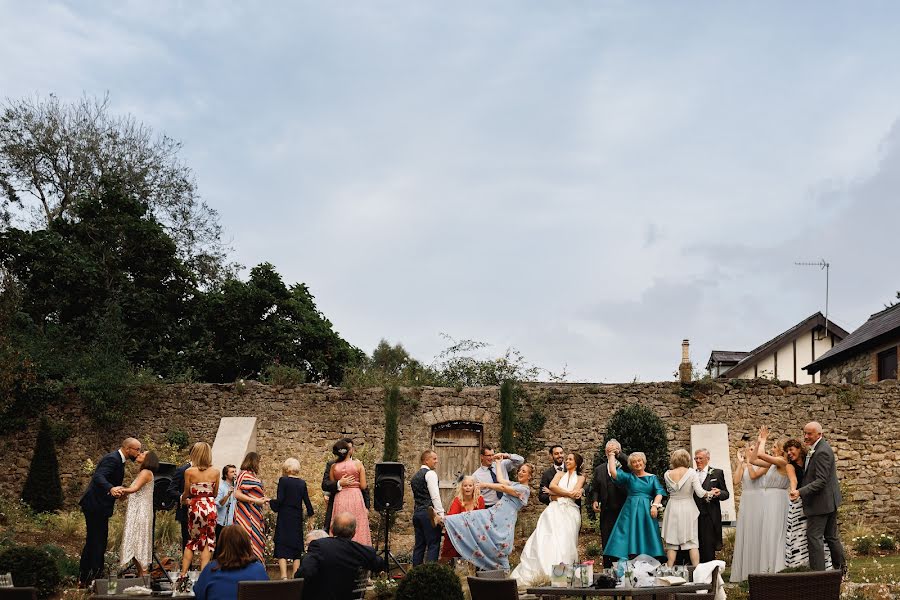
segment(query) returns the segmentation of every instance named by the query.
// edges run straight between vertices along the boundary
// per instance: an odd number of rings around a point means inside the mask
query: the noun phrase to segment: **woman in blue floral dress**
[[[530,494],[529,482],[533,473],[533,465],[525,464],[518,469],[517,483],[512,483],[507,479],[504,469],[497,469],[498,483],[479,483],[480,487],[494,490],[502,494],[502,498],[489,509],[467,512],[446,516],[444,522],[447,537],[461,557],[481,569],[488,570],[500,569],[509,571],[509,555],[513,547],[516,520],[520,509],[526,505]]]
[[[629,455],[628,462],[632,472],[627,474],[621,468],[615,469],[615,456],[608,457],[609,473],[615,484],[628,490],[628,495],[611,533],[609,542],[604,549],[603,554],[617,559],[628,559],[640,554],[644,554],[665,560],[665,555],[657,519],[662,497],[667,494],[656,475],[645,472],[646,458],[643,452],[635,452]]]

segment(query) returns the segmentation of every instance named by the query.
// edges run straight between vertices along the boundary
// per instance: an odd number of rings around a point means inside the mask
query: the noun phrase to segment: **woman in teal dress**
[[[608,467],[610,476],[616,484],[628,490],[628,495],[611,533],[609,542],[604,549],[604,555],[619,559],[629,559],[641,553],[664,560],[665,554],[657,521],[658,510],[662,507],[661,500],[666,493],[657,476],[646,472],[646,456],[641,452],[635,452],[629,455],[628,462],[632,472],[627,474],[620,468],[615,468],[616,460],[613,452],[608,458]]]

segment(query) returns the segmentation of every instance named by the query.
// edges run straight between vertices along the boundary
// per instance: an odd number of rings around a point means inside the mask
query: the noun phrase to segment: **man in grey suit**
[[[806,520],[810,569],[821,571],[825,570],[825,560],[824,545],[828,543],[834,568],[846,571],[845,555],[838,534],[837,511],[841,498],[834,454],[829,444],[822,436],[822,426],[817,422],[810,422],[803,429],[804,441],[809,448],[803,477],[800,487],[789,495],[791,500],[802,499]]]

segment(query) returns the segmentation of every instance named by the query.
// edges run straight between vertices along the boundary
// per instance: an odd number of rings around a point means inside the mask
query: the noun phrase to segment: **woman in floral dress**
[[[212,457],[211,448],[208,443],[200,442],[193,446],[190,455],[191,467],[186,470],[184,478],[185,483],[181,501],[188,506],[188,529],[190,538],[184,550],[181,575],[185,577],[190,567],[195,553],[200,553],[200,568],[203,569],[211,559],[216,543],[215,531],[217,515],[215,499],[217,494],[219,482],[219,471],[211,467]]]
[[[234,495],[237,501],[234,523],[242,526],[247,532],[250,538],[253,551],[259,561],[264,562],[265,539],[263,517],[263,506],[270,500],[265,495],[263,485],[257,474],[260,462],[260,456],[255,452],[250,452],[245,457],[241,465],[241,470],[236,481]]]
[[[509,572],[509,555],[513,547],[516,520],[519,512],[527,503],[530,493],[529,482],[533,473],[533,466],[527,463],[518,468],[517,483],[512,483],[507,479],[504,469],[497,469],[498,483],[480,483],[480,487],[491,489],[503,493],[502,498],[488,510],[475,510],[445,517],[444,522],[446,533],[453,546],[462,558],[485,570],[501,569]]]

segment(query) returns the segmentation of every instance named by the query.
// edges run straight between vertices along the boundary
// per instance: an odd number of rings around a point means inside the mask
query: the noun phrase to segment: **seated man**
[[[356,520],[352,513],[343,512],[333,517],[332,526],[333,536],[314,540],[309,545],[296,576],[305,580],[303,596],[307,600],[349,600],[353,598],[360,569],[378,572],[386,570],[387,565],[383,558],[376,554],[374,548],[352,541],[356,528]]]

